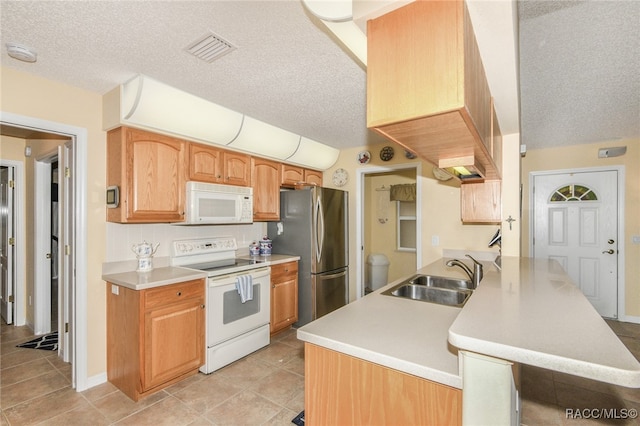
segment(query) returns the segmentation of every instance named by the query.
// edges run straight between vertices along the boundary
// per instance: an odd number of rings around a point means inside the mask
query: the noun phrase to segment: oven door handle
[[[255,269],[227,275],[215,276],[209,278],[209,286],[217,286],[231,284],[235,284],[236,277],[244,275],[251,275],[254,280],[257,279],[269,276],[270,274],[270,268],[263,268]]]

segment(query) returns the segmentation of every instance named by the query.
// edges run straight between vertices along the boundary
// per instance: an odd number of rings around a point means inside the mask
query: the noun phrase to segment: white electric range
[[[207,272],[206,301],[206,364],[200,368],[201,372],[208,374],[229,364],[269,344],[270,338],[269,330],[270,312],[270,266],[265,266],[264,258],[248,259],[236,258],[237,243],[234,237],[214,237],[208,238],[173,241],[172,252],[171,265]],[[237,278],[249,275],[253,290],[253,298],[243,303],[236,285]]]

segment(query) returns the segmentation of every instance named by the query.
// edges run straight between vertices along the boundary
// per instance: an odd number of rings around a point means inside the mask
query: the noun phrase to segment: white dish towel
[[[245,303],[245,302],[253,299],[253,292],[252,275],[241,275],[236,277],[236,288],[240,296],[241,303]]]

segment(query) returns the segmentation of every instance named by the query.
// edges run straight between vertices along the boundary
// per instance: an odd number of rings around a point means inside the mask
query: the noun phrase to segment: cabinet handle
[[[204,309],[205,309],[205,305],[203,304],[201,304],[201,308]]]
[[[183,293],[179,291],[178,293],[177,291],[177,296],[181,296],[182,294]]]

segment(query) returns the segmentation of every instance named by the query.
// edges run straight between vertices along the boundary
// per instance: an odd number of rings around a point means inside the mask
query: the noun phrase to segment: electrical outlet
[[[112,284],[111,290],[112,294],[119,295],[119,287],[116,285]]]
[[[640,244],[640,235],[636,235],[632,236],[632,243],[635,244]]]

